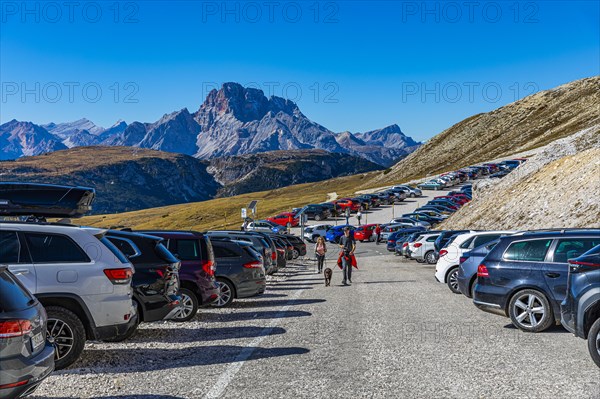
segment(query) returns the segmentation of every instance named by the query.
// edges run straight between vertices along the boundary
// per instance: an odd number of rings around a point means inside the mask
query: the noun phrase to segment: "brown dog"
[[[332,269],[330,268],[325,268],[324,271],[325,282],[325,286],[330,286],[331,279],[332,275]]]

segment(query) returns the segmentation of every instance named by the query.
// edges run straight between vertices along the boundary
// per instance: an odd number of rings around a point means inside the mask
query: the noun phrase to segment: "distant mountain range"
[[[15,159],[22,156],[33,155],[81,146],[130,146],[184,154],[201,159],[210,159],[281,150],[299,150],[320,149],[330,152],[359,156],[387,168],[419,147],[420,143],[405,135],[396,124],[381,129],[363,133],[346,132],[337,134],[307,118],[293,101],[274,96],[267,98],[261,90],[243,87],[236,83],[225,83],[220,90],[212,90],[198,110],[191,114],[186,108],[165,115],[154,123],[133,122],[128,124],[121,120],[107,130],[86,119],[65,123],[51,123],[43,125],[13,120],[0,126],[0,159]]]

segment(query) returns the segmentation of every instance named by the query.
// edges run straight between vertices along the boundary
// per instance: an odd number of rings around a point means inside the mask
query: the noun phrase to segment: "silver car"
[[[437,261],[434,244],[436,239],[439,237],[440,233],[435,233],[431,234],[425,234],[421,235],[413,242],[409,243],[408,248],[409,253],[411,258],[416,260],[419,262],[426,262],[429,264],[435,264]]]
[[[305,227],[304,233],[304,237],[307,241],[312,242],[316,242],[316,239],[320,236],[324,237],[329,229],[334,226],[330,224],[321,224],[315,225]]]

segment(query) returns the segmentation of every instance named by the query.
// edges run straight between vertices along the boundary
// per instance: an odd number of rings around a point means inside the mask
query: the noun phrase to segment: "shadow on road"
[[[263,319],[286,318],[312,316],[311,312],[290,310],[285,312],[277,311],[265,311],[243,312],[238,312],[226,314],[207,314],[202,316],[202,320],[206,322],[224,322],[243,321]]]
[[[320,303],[325,302],[325,299],[294,299],[292,300],[276,300],[254,301],[235,302],[230,305],[230,308],[238,308],[261,307],[268,307],[291,306],[304,305],[309,304]]]
[[[385,284],[404,283],[413,283],[417,281],[415,280],[398,280],[396,281],[370,281],[360,282],[360,284]]]
[[[241,351],[253,351],[248,360],[253,360],[294,355],[300,355],[308,353],[310,349],[298,347],[286,347],[270,348],[227,345],[213,345],[215,346],[189,347],[173,349],[139,348],[118,348],[105,350],[97,349],[89,349],[84,351],[79,361],[75,363],[76,368],[68,369],[56,372],[57,375],[70,374],[80,374],[88,372],[92,368],[94,373],[131,373],[199,366],[231,363],[236,362]]]
[[[269,291],[292,291],[302,289],[304,290],[313,289],[313,287],[302,286],[296,287],[278,287],[274,286],[272,287],[271,286],[267,287],[268,292]]]
[[[147,328],[139,329],[135,336],[129,342],[142,342],[157,341],[169,343],[192,342],[197,342],[245,338],[254,338],[260,336],[264,333],[264,327],[246,326],[242,327],[204,328],[191,329],[179,328]],[[279,327],[273,327],[269,335],[277,335],[286,333],[286,329]]]
[[[92,399],[185,399],[184,397],[167,395],[155,395],[149,394],[145,395],[141,394],[139,395],[122,395],[118,396],[114,395],[110,396],[96,396],[90,398]],[[34,399],[47,399],[46,397],[36,396],[31,396],[27,398]],[[66,397],[54,397],[51,399],[73,399]]]

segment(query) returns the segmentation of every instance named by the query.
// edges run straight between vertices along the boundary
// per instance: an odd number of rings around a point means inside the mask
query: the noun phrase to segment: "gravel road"
[[[132,340],[119,344],[89,343],[81,359],[70,369],[54,373],[37,391],[35,398],[426,398],[600,398],[600,372],[590,359],[585,341],[575,338],[558,326],[539,334],[527,334],[513,328],[508,319],[478,311],[466,297],[452,294],[446,286],[434,281],[434,267],[400,259],[374,243],[359,243],[357,253],[360,268],[353,276],[353,285],[341,286],[341,272],[334,265],[332,250],[327,264],[334,269],[332,287],[325,287],[321,277],[314,273],[314,263],[309,260],[297,260],[268,282],[266,294],[260,297],[236,301],[229,309],[203,309],[195,320],[182,324],[167,322],[144,324]],[[369,223],[388,221],[391,217],[391,206],[368,214]],[[429,198],[418,198],[396,206],[395,215],[408,212]]]

